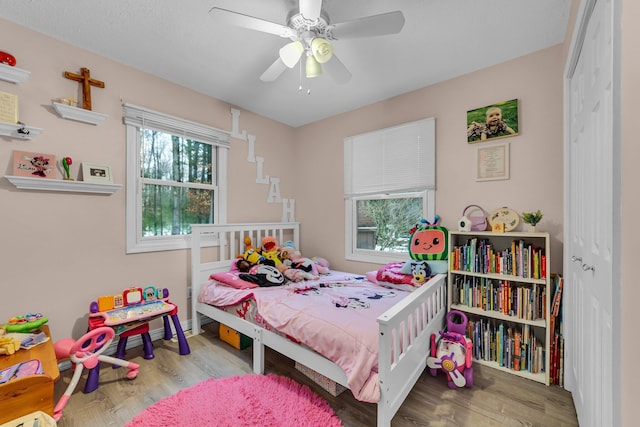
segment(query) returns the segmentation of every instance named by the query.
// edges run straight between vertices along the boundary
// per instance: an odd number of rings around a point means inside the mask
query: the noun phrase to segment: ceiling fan
[[[293,68],[305,55],[305,76],[309,78],[321,75],[323,66],[338,84],[349,82],[351,75],[349,71],[333,52],[333,46],[331,41],[344,39],[376,36],[399,33],[403,27],[405,20],[401,11],[397,11],[374,15],[340,23],[331,24],[327,15],[322,10],[322,0],[299,0],[299,11],[294,9],[289,13],[286,26],[255,17],[216,7],[212,8],[209,13],[211,17],[225,23],[271,34],[292,40],[280,49],[278,57],[259,78],[263,81],[268,82],[276,80],[287,68]]]

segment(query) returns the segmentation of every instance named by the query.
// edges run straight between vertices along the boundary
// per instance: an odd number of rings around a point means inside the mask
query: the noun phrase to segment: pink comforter
[[[253,297],[256,302],[259,314],[265,322],[278,331],[294,338],[340,366],[346,374],[351,391],[356,399],[367,402],[377,402],[380,397],[377,368],[378,364],[378,328],[376,318],[409,293],[388,289],[364,280],[362,276],[333,272],[331,276],[319,280],[294,283],[285,286],[239,290],[212,281],[200,291],[199,301],[222,307],[235,304]]]

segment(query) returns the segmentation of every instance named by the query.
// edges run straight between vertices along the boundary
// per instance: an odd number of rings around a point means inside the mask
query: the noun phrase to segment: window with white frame
[[[433,219],[435,212],[435,118],[430,118],[347,138],[344,139],[345,213],[345,257],[351,260],[378,263],[408,260],[409,230],[422,218]]]
[[[180,249],[189,247],[190,223],[220,223],[226,221],[226,162],[229,145],[229,133],[218,129],[129,104],[124,104],[124,120],[127,130],[127,197],[126,201],[127,253]]]

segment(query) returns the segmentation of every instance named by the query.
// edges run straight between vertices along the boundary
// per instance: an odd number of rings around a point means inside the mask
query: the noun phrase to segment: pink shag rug
[[[291,379],[273,374],[262,375],[249,374],[218,379],[212,378],[180,391],[155,403],[133,419],[124,427],[192,426],[241,427],[245,426],[274,427],[292,426],[301,427],[341,427],[342,423],[328,403],[317,395],[306,386],[297,383]]]

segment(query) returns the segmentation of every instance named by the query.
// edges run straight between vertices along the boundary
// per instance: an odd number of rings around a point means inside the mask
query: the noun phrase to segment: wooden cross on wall
[[[104,82],[93,79],[90,76],[90,69],[83,67],[80,75],[76,74],[67,71],[66,70],[64,74],[66,78],[82,83],[82,108],[88,110],[92,110],[91,99],[91,86],[99,87],[100,88],[104,88],[105,86]]]

